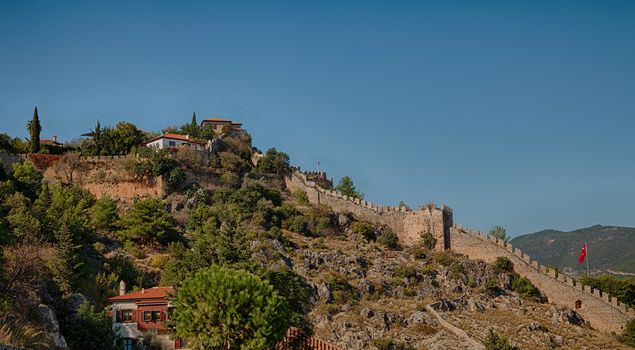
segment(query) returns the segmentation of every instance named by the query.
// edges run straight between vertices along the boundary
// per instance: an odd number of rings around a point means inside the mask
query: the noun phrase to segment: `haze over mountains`
[[[627,273],[635,273],[635,228],[627,227],[594,225],[589,227],[567,232],[550,229],[540,231],[515,237],[511,242],[514,246],[518,247],[531,257],[548,266],[556,266],[562,269],[569,268],[582,271],[586,267],[578,265],[578,256],[585,241],[587,241],[589,265],[591,272],[600,270],[614,274]]]

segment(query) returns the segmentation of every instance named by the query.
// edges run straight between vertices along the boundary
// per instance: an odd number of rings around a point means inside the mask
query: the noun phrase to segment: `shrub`
[[[486,293],[492,296],[497,296],[501,294],[502,292],[501,288],[499,286],[498,282],[494,280],[489,280],[483,286]]]
[[[427,248],[428,249],[434,249],[434,248],[436,244],[436,240],[432,234],[433,233],[427,232],[423,232],[423,231],[419,233],[420,235],[420,241],[423,247]]]
[[[171,169],[167,175],[166,181],[166,185],[167,189],[171,190],[175,190],[178,186],[184,182],[186,178],[186,174],[185,173],[181,168],[177,167],[174,167],[176,168]]]
[[[513,262],[508,258],[503,256],[498,256],[500,257],[497,257],[494,264],[497,271],[498,272],[513,272],[514,268]]]
[[[410,280],[412,279],[416,279],[417,275],[417,272],[415,267],[408,265],[401,265],[394,269],[393,276],[397,277],[406,278]]]
[[[300,204],[305,205],[309,204],[309,200],[308,196],[306,192],[301,190],[297,190],[293,192],[293,195]]]
[[[455,280],[457,280],[461,279],[462,276],[464,271],[462,265],[458,263],[456,263],[452,265],[451,272],[451,278]]]
[[[632,347],[635,347],[635,319],[630,319],[627,323],[622,335],[621,340],[624,343]]]
[[[525,277],[519,277],[514,279],[512,283],[512,289],[520,295],[524,299],[536,298],[540,296],[538,289]]]
[[[384,228],[377,238],[377,242],[383,245],[392,250],[396,250],[400,248],[398,236],[389,228],[388,227]]]
[[[497,334],[490,330],[488,335],[485,340],[484,344],[487,350],[515,350],[518,348],[511,345],[509,340],[506,336]]]
[[[151,256],[148,260],[148,265],[155,268],[162,269],[163,269],[166,264],[170,259],[171,258],[167,255],[159,254]]]
[[[445,252],[435,252],[433,256],[434,261],[443,266],[449,266],[456,261],[455,260],[450,254],[449,254]]]
[[[309,232],[308,228],[309,224],[309,223],[308,219],[304,216],[302,215],[298,215],[294,217],[293,218],[289,227],[289,230],[302,234],[308,234]]]
[[[132,241],[128,240],[124,242],[123,248],[125,252],[136,258],[141,259],[145,258],[145,253],[135,245]]]
[[[436,274],[437,272],[435,267],[431,265],[426,265],[428,266],[423,267],[420,271],[421,274],[433,277],[437,275]]]
[[[367,222],[355,221],[350,226],[350,228],[353,233],[360,234],[370,241],[376,239],[375,229],[373,225]]]

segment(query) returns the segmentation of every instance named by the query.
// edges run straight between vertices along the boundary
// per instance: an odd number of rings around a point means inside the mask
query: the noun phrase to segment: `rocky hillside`
[[[568,268],[574,271],[579,270],[578,256],[585,241],[587,241],[590,269],[596,272],[600,272],[617,274],[622,273],[635,273],[635,232],[635,228],[625,227],[595,225],[590,227],[566,232],[550,229],[515,237],[511,242],[514,246],[518,247],[531,257],[545,265],[558,267],[562,269]]]
[[[251,145],[251,136],[242,130],[222,137],[222,148],[205,156],[190,150],[155,152],[144,148],[123,159],[104,159],[91,163],[90,172],[101,176],[81,176],[86,167],[73,168],[76,176],[66,179],[26,161],[14,164],[12,173],[0,174],[0,259],[0,342],[29,348],[66,350],[95,349],[113,350],[114,336],[105,309],[108,297],[116,295],[120,279],[136,290],[165,284],[175,287],[177,295],[183,282],[200,270],[214,266],[247,271],[269,282],[290,307],[289,323],[343,349],[477,349],[497,343],[499,348],[544,349],[624,349],[617,337],[595,331],[574,311],[546,304],[544,296],[529,281],[515,273],[510,260],[500,259],[494,265],[446,252],[433,251],[434,240],[422,233],[420,246],[404,248],[390,228],[365,221],[349,212],[339,212],[328,206],[311,204],[306,193],[286,188],[285,178],[292,171],[287,154],[271,149],[261,156]],[[90,184],[106,184],[114,190],[122,181],[108,174],[113,167],[133,185],[124,191],[108,191],[112,196],[91,192]],[[62,174],[87,160],[64,155],[54,166]],[[163,186],[160,195],[138,190],[143,183]],[[28,341],[14,334],[32,334]]]

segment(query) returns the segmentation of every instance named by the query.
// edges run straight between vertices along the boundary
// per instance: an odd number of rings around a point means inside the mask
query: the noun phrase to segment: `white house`
[[[206,150],[206,144],[189,139],[189,135],[169,134],[165,134],[154,138],[150,140],[145,143],[146,146],[155,148],[159,149],[172,148],[180,148],[184,147],[189,148],[196,150]]]

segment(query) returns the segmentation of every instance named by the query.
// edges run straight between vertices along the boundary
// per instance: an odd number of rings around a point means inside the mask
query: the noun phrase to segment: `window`
[[[161,312],[159,311],[152,311],[152,315],[153,321],[160,321],[161,319]]]
[[[124,338],[123,341],[123,349],[126,350],[133,350],[134,345],[133,340],[133,339],[128,338]]]
[[[144,311],[143,316],[143,320],[146,322],[154,322],[161,321],[161,311],[155,310],[151,311]]]
[[[168,146],[170,147],[174,147],[176,146],[176,142],[174,141],[168,141]]]
[[[122,310],[121,315],[121,321],[124,322],[132,322],[133,320],[133,310],[129,310],[129,309],[127,310]]]

